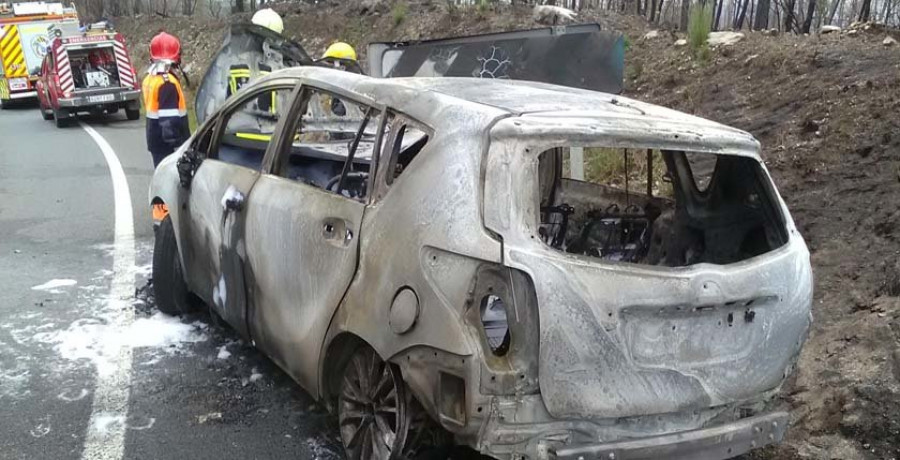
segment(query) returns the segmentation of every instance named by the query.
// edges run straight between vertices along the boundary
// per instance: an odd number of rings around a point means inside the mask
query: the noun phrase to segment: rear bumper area
[[[27,91],[23,92],[10,92],[10,100],[16,100],[33,98],[37,98],[37,91]]]
[[[93,92],[81,94],[76,93],[73,97],[59,99],[59,108],[74,109],[105,105],[125,103],[131,101],[139,101],[141,93],[139,90],[118,90],[112,92],[108,91],[104,92]]]
[[[547,458],[580,460],[585,459],[646,460],[664,458],[668,460],[722,460],[741,455],[759,447],[780,442],[784,436],[789,417],[786,412],[776,412],[744,419],[725,425],[679,433],[640,439],[604,444],[568,446],[549,452]]]

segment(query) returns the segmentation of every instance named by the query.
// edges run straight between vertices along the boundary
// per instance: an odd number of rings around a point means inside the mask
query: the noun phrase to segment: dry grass
[[[667,169],[659,151],[653,151],[651,160],[648,164],[646,150],[607,148],[585,148],[584,155],[584,168],[585,180],[589,182],[606,185],[626,190],[626,176],[627,180],[627,190],[636,193],[646,193],[647,188],[648,170],[652,162],[652,191],[654,196],[672,196],[672,188],[670,183],[665,180]],[[564,169],[568,172],[570,164],[568,154],[564,154]],[[626,173],[626,158],[627,160],[627,176]]]

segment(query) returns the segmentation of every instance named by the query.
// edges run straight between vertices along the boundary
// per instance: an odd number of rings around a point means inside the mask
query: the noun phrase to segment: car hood
[[[373,43],[368,46],[370,75],[376,77],[470,77],[512,79],[535,81],[610,93],[619,93],[623,90],[624,42],[622,34],[610,31],[603,31],[597,23],[572,26],[560,26],[521,31],[412,42],[389,42]]]
[[[261,65],[273,71],[289,67],[311,65],[313,61],[301,45],[263,27],[252,24],[234,24],[227,32],[222,46],[214,58],[202,80],[196,96],[195,107],[198,122],[202,123],[220,107],[227,97],[227,89],[231,65],[244,64],[250,67],[252,76],[258,76]]]

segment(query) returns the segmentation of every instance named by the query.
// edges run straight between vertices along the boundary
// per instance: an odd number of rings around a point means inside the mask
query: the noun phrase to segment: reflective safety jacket
[[[189,138],[190,132],[186,108],[186,103],[180,82],[175,75],[170,72],[168,66],[153,65],[144,80],[142,85],[146,118],[146,134],[148,149],[151,153],[162,154],[170,154]]]
[[[226,96],[229,97],[236,93],[253,79],[252,69],[249,65],[243,64],[230,65],[228,84],[226,90]],[[273,114],[278,114],[276,91],[268,93],[264,93],[257,98],[257,106],[260,110],[269,112]],[[270,74],[272,70],[271,66],[259,62],[257,66],[259,76],[264,76]]]

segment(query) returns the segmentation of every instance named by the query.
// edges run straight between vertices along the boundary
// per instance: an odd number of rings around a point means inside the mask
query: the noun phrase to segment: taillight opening
[[[506,307],[506,303],[497,295],[489,294],[482,298],[480,310],[480,316],[482,325],[486,340],[492,352],[495,356],[504,356],[509,351],[511,338]]]

